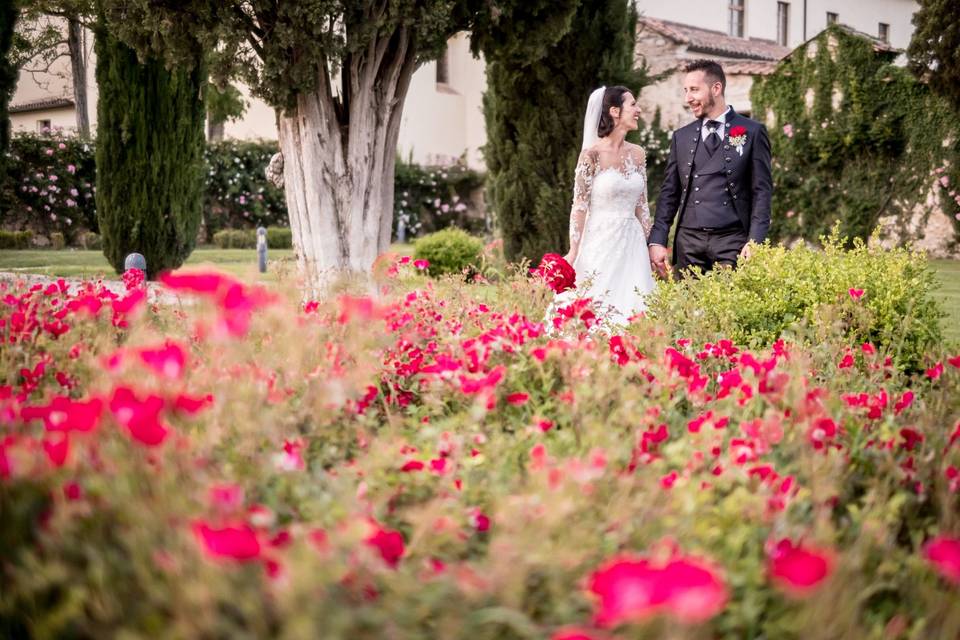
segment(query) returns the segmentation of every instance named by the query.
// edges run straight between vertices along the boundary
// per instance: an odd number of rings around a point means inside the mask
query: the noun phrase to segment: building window
[[[436,62],[436,83],[441,84],[449,84],[449,71],[448,50],[445,49]]]
[[[879,23],[878,33],[879,39],[885,43],[889,43],[889,24],[883,23]]]
[[[826,20],[828,25],[836,24],[839,20],[839,17],[837,13],[827,12],[827,16]]]
[[[51,120],[47,119],[42,119],[37,121],[37,131],[40,133],[48,133],[51,129]]]
[[[729,35],[736,37],[744,37],[744,28],[745,0],[730,0],[729,11]]]
[[[778,2],[778,6],[777,23],[778,27],[777,34],[777,42],[782,46],[788,46],[789,35],[788,31],[789,25],[789,10],[790,6],[788,2]]]

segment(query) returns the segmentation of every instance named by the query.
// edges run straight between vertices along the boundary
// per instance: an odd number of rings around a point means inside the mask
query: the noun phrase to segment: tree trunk
[[[73,16],[68,19],[68,35],[67,42],[71,65],[77,127],[79,135],[85,138],[89,137],[90,131],[87,91],[87,61],[86,50],[84,45],[83,28],[77,17]]]
[[[344,90],[335,101],[329,76],[323,65],[318,70],[318,86],[316,91],[299,95],[293,109],[278,114],[279,139],[284,161],[284,188],[294,244],[308,296],[321,296],[341,277],[350,274],[368,274],[374,261],[389,245],[392,224],[395,156],[403,103],[416,65],[415,49],[406,30],[401,28],[392,38],[373,43],[367,51],[350,59],[344,66]]]

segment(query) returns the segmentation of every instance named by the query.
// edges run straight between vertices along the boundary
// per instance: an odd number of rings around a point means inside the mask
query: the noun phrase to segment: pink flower
[[[607,636],[598,634],[596,631],[574,627],[564,627],[557,630],[551,635],[550,640],[606,640]]]
[[[159,374],[167,378],[175,380],[182,377],[185,367],[187,358],[185,348],[175,341],[167,340],[163,346],[151,348],[141,348],[136,352],[142,362]]]
[[[470,524],[479,532],[487,532],[490,528],[490,519],[480,509],[475,509],[470,516]]]
[[[410,472],[423,470],[425,466],[423,462],[418,460],[409,460],[400,468],[401,472]]]
[[[284,440],[283,447],[283,451],[276,456],[275,463],[278,469],[285,471],[301,471],[305,469],[305,462],[302,456],[303,443],[300,439],[295,440]]]
[[[833,571],[833,553],[828,551],[794,544],[791,540],[784,538],[776,544],[768,559],[768,569],[773,580],[779,588],[794,597],[803,597],[815,590]]]
[[[850,288],[848,292],[851,298],[855,300],[859,300],[864,294],[864,290],[862,289]]]
[[[960,586],[960,538],[953,538],[941,535],[927,542],[923,549],[923,556],[944,578],[955,585]]]
[[[67,432],[71,431],[88,432],[96,428],[99,424],[103,409],[103,401],[97,397],[84,401],[74,400],[64,396],[56,396],[47,406],[25,407],[21,410],[21,418],[26,421],[38,419],[43,421],[47,431],[58,431]]]
[[[161,422],[160,415],[165,405],[163,398],[151,394],[141,400],[132,389],[125,387],[117,387],[110,402],[110,409],[118,423],[127,428],[131,436],[137,441],[149,447],[160,445],[166,438],[169,431]]]
[[[519,392],[517,393],[509,394],[506,399],[507,403],[513,405],[520,406],[526,404],[529,398],[529,394],[525,393]]]
[[[218,484],[210,487],[208,491],[208,501],[211,507],[222,513],[234,513],[240,510],[243,506],[245,493],[242,487],[237,484]]]
[[[181,393],[176,396],[172,402],[172,407],[174,411],[188,415],[195,415],[213,403],[214,398],[212,394],[208,394],[204,396],[195,396]]]
[[[427,270],[430,265],[429,261],[424,259],[419,259],[414,261],[414,267],[420,270]]]
[[[610,559],[589,577],[589,590],[599,598],[595,611],[595,621],[599,626],[610,627],[626,622],[638,622],[658,614],[666,614],[682,622],[695,623],[705,621],[723,610],[728,598],[728,591],[717,571],[710,563],[693,557],[675,557],[665,562],[661,562],[641,557],[625,555]]]
[[[792,138],[794,134],[794,130],[793,129],[792,124],[789,123],[784,125],[782,129],[784,134],[785,135],[789,138]]]
[[[936,380],[943,374],[944,370],[944,366],[942,362],[938,362],[932,367],[926,369],[925,373],[928,378],[932,380]]]
[[[63,436],[56,439],[45,438],[42,444],[45,452],[50,462],[54,467],[59,468],[65,465],[69,454],[70,446],[69,436],[63,433]]]
[[[389,567],[396,568],[405,551],[403,536],[400,532],[384,528],[376,522],[370,522],[374,530],[365,540],[366,544],[377,549],[383,559]]]
[[[255,560],[260,556],[261,546],[255,531],[247,524],[240,524],[236,526],[226,526],[219,528],[215,528],[203,522],[196,522],[193,527],[194,533],[201,545],[204,552],[212,559],[219,560],[223,559],[244,562]]]

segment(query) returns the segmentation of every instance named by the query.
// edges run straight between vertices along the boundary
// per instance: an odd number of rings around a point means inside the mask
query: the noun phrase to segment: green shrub
[[[207,145],[205,154],[207,166],[203,215],[207,238],[211,239],[216,232],[222,229],[240,229],[274,225],[287,226],[287,213],[283,190],[277,188],[266,179],[265,170],[271,158],[277,151],[277,141],[240,141],[230,140]]]
[[[88,250],[98,250],[102,249],[102,238],[96,233],[91,231],[85,233],[80,236],[79,243],[82,248]]]
[[[222,249],[247,249],[256,247],[256,235],[254,230],[246,229],[224,229],[214,234],[213,241],[216,246]]]
[[[23,231],[10,231],[0,230],[0,249],[25,249],[30,248],[33,236],[33,232],[29,230]]]
[[[430,261],[429,272],[432,276],[450,273],[461,273],[467,268],[475,266],[479,263],[483,249],[483,244],[481,240],[470,235],[461,229],[451,227],[420,238],[415,242],[415,258]]]
[[[36,234],[47,236],[59,230],[69,243],[83,230],[99,231],[95,208],[95,165],[93,149],[89,141],[55,131],[42,133],[19,133],[12,138],[7,160],[8,174],[0,177],[0,222],[7,228],[32,231]]]
[[[269,249],[292,249],[292,232],[290,228],[274,227],[267,227],[267,244]]]
[[[483,231],[484,219],[471,216],[470,205],[471,194],[483,185],[483,176],[477,172],[460,165],[448,167],[429,167],[398,159],[395,169],[393,236],[397,237],[399,223],[403,223],[406,238],[416,237],[452,226],[463,228],[473,232]]]
[[[671,328],[676,336],[711,342],[722,336],[753,347],[768,346],[791,328],[807,325],[808,340],[832,334],[849,344],[868,342],[888,350],[902,366],[915,367],[924,352],[942,342],[941,308],[931,295],[936,278],[924,255],[904,249],[890,251],[871,248],[857,238],[849,251],[843,248],[847,240],[835,234],[825,239],[823,251],[801,246],[791,249],[765,245],[736,270],[716,270],[701,278],[697,277],[661,284],[650,301],[651,313]],[[862,298],[851,296],[850,289],[863,291]]]
[[[257,245],[256,229],[225,229],[213,234],[213,243],[218,247],[224,249],[255,249]],[[292,249],[292,233],[289,228],[273,227],[267,227],[267,245],[269,249]]]

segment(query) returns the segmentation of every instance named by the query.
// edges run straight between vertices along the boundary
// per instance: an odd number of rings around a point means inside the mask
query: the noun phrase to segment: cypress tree
[[[19,16],[20,9],[13,0],[6,0],[0,7],[0,185],[6,176],[6,153],[10,141],[9,102],[16,88],[18,71],[10,58],[10,54],[13,43],[16,22]]]
[[[960,113],[960,4],[954,0],[918,0],[919,8],[913,15],[912,22],[915,28],[907,52],[910,68],[919,77],[928,81],[931,89],[948,99],[956,110]]]
[[[485,155],[488,171],[488,194],[503,235],[505,255],[511,260],[526,258],[535,263],[547,252],[565,253],[569,246],[569,213],[572,199],[573,175],[582,140],[584,111],[589,94],[598,86],[623,84],[636,93],[648,82],[645,70],[634,70],[636,12],[627,0],[582,0],[568,33],[540,59],[494,59],[488,63],[488,90],[483,99],[488,138]]]
[[[105,255],[119,274],[125,258],[131,252],[141,252],[147,260],[148,278],[181,265],[194,248],[202,213],[205,109],[201,89],[207,81],[203,66],[195,63],[190,71],[169,70],[157,59],[138,60],[136,52],[110,33],[101,21],[96,33],[97,81],[99,90],[97,147],[96,152],[97,176],[96,206]]]

